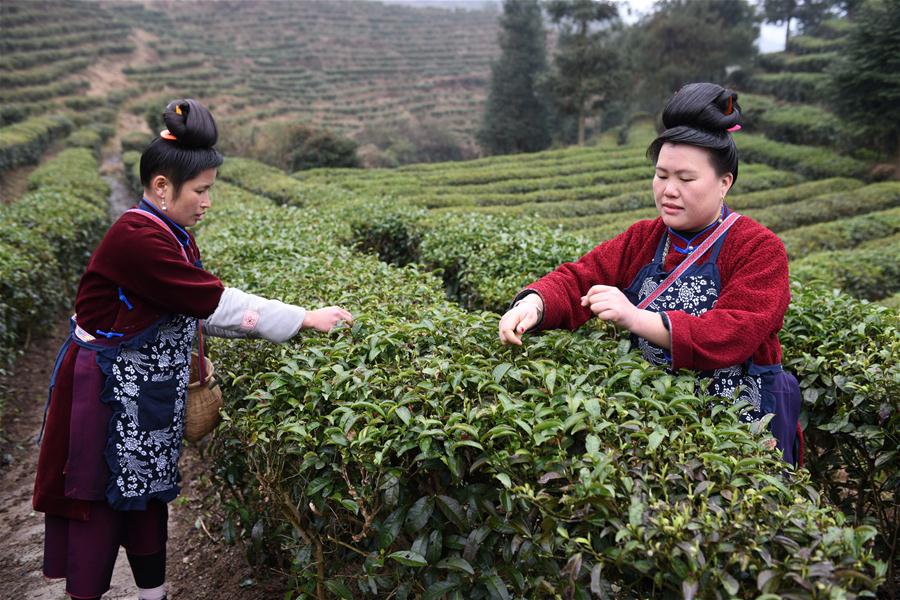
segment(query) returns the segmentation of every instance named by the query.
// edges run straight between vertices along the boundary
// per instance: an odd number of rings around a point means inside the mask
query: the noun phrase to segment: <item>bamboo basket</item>
[[[223,404],[221,389],[214,379],[214,366],[208,357],[203,356],[204,369],[199,368],[200,362],[198,352],[192,352],[189,383],[186,404],[184,438],[191,442],[197,442],[213,430],[220,420],[220,410]]]

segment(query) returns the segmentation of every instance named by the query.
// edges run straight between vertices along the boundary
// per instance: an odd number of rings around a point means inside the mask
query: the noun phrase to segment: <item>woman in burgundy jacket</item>
[[[97,599],[108,590],[119,547],[124,545],[141,600],[159,600],[165,597],[167,503],[180,493],[178,463],[181,450],[191,349],[198,328],[219,337],[257,337],[284,343],[306,327],[326,332],[340,321],[353,321],[350,313],[336,306],[310,310],[229,288],[203,267],[193,234],[189,231],[211,206],[210,193],[223,158],[214,148],[218,132],[212,116],[202,104],[191,99],[170,102],[163,115],[167,128],[142,153],[140,168],[145,197],[112,225],[91,258],[78,287],[70,336],[60,351],[52,377],[37,470],[33,503],[35,510],[45,513],[44,575],[50,578],[67,578],[66,592],[75,599]]]
[[[738,175],[738,156],[731,132],[740,129],[741,113],[736,94],[710,82],[684,85],[666,105],[663,115],[664,132],[651,143],[647,153],[656,166],[652,186],[659,217],[637,222],[620,235],[599,245],[575,262],[564,264],[521,291],[498,324],[501,342],[519,344],[523,333],[534,329],[576,328],[595,316],[629,331],[647,361],[671,370],[691,369],[710,379],[709,393],[749,404],[742,417],[749,422],[774,412],[771,428],[787,461],[795,464],[800,395],[795,377],[781,369],[781,348],[778,337],[790,299],[787,255],[783,244],[774,233],[748,217],[738,215],[727,207],[726,196]]]

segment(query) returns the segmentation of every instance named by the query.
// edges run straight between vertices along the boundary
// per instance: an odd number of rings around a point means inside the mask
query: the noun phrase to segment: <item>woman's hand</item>
[[[543,311],[543,302],[538,294],[529,294],[503,315],[499,323],[499,339],[504,344],[511,343],[517,345],[522,345],[521,337],[523,333],[529,330],[540,322]]]
[[[671,349],[672,344],[670,332],[663,322],[661,314],[638,308],[630,302],[620,289],[611,286],[595,285],[589,289],[586,295],[581,298],[581,306],[589,306],[591,311],[600,319],[613,322],[617,326],[624,328],[638,336],[644,338],[665,349]]]
[[[302,328],[309,328],[324,332],[330,332],[338,323],[345,322],[349,324],[353,322],[353,318],[351,313],[337,306],[332,306],[313,310],[308,310],[303,321]]]
[[[601,320],[610,321],[619,326],[632,331],[640,310],[631,303],[619,288],[611,286],[595,285],[581,298],[581,306],[587,306]]]

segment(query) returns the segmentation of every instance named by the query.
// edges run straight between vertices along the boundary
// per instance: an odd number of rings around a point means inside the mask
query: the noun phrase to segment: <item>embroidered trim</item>
[[[249,309],[244,311],[243,316],[241,323],[240,328],[245,331],[254,331],[259,321],[259,312]]]

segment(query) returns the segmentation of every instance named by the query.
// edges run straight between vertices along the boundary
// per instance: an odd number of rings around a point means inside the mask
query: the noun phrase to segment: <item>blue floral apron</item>
[[[96,338],[76,326],[73,338],[75,343],[96,353],[96,361],[106,379],[99,399],[112,408],[104,455],[111,474],[106,489],[106,499],[111,507],[118,510],[143,510],[151,497],[168,503],[180,492],[178,466],[184,429],[184,417],[192,344],[198,320],[182,315],[166,316],[147,329],[129,338],[122,338],[113,345],[98,343]]]
[[[793,375],[784,371],[780,365],[756,365],[749,359],[744,363],[701,372],[699,376],[711,380],[707,392],[712,395],[750,404],[741,414],[742,421],[751,422],[761,419],[765,414],[774,413],[776,417],[769,423],[787,462],[796,463],[796,436],[800,405],[799,387]],[[647,306],[647,310],[658,312],[680,310],[697,317],[714,307],[721,289],[721,282],[717,259],[728,233],[716,241],[710,250],[708,259],[701,264],[694,264],[665,291]],[[660,241],[653,260],[639,271],[624,293],[635,306],[652,294],[668,275],[664,268],[665,254],[669,237],[667,232]],[[647,361],[655,365],[671,368],[671,356],[669,352],[643,338],[631,336]]]

